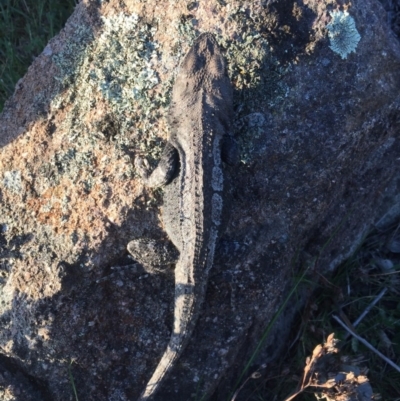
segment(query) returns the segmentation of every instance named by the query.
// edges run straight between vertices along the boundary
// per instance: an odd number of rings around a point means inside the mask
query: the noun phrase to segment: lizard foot
[[[128,243],[127,249],[134,259],[143,265],[148,273],[160,272],[165,270],[168,265],[175,264],[180,254],[171,242],[141,238],[142,239],[133,240]]]
[[[150,171],[150,167],[148,161],[139,157],[136,157],[134,161],[134,166],[138,173],[141,178],[147,180],[150,174],[149,171]]]

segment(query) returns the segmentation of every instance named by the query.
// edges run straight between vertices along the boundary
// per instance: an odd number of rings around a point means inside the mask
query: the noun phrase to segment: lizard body
[[[232,88],[225,70],[225,62],[215,39],[211,34],[205,33],[200,35],[183,60],[173,88],[169,119],[169,123],[171,134],[157,168],[150,174],[140,159],[136,159],[136,165],[146,184],[151,187],[165,186],[162,218],[167,234],[179,252],[179,257],[175,269],[175,298],[173,331],[167,348],[141,396],[140,401],[149,400],[159,388],[163,380],[169,373],[188,342],[197,320],[205,294],[209,269],[212,267],[216,243],[221,231],[225,184],[223,169],[223,162],[230,164],[235,163],[236,151],[235,144],[230,132],[233,115],[232,104]],[[130,243],[127,248],[134,254],[134,245]]]

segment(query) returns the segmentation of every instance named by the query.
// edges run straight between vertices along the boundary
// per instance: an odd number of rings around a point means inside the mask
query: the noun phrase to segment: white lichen
[[[13,171],[8,171],[4,172],[3,184],[5,188],[15,193],[20,193],[22,190],[22,186],[21,173],[18,169]]]
[[[54,61],[60,70],[60,74],[57,78],[64,88],[69,88],[74,95],[71,101],[78,96],[82,101],[86,99],[90,107],[90,100],[95,98],[95,92],[99,90],[118,116],[125,110],[132,110],[141,106],[147,106],[153,103],[149,97],[148,91],[160,82],[154,66],[158,64],[159,54],[157,53],[158,45],[153,39],[156,28],[142,22],[136,14],[126,15],[122,13],[109,17],[102,17],[103,26],[101,34],[95,38],[91,31],[80,28],[65,46],[62,52],[53,56]],[[61,102],[56,98],[58,107]]]
[[[348,54],[355,51],[356,48],[361,37],[356,28],[354,19],[350,16],[346,10],[344,11],[337,11],[329,12],[332,18],[331,22],[327,25],[328,35],[330,39],[330,48],[336,53],[340,55],[342,59],[346,59]]]
[[[146,22],[137,15],[122,13],[102,18],[102,25],[95,35],[89,28],[77,26],[74,32],[59,53],[51,55],[59,71],[57,78],[59,83],[51,107],[57,109],[68,106],[70,110],[59,128],[68,133],[68,141],[78,148],[91,143],[94,149],[98,146],[98,140],[105,141],[111,140],[115,145],[118,152],[135,145],[156,159],[162,149],[162,142],[158,139],[160,132],[158,121],[166,112],[173,75],[160,81],[159,73],[162,54],[154,37],[157,29],[157,21]],[[93,118],[92,113],[102,101],[110,107],[102,107],[106,112]],[[86,118],[91,114],[91,119]],[[130,135],[135,131],[135,136]]]
[[[92,64],[94,68],[90,71],[90,79],[97,85],[107,100],[120,109],[130,109],[139,100],[146,95],[147,91],[159,83],[158,77],[154,69],[154,65],[158,58],[157,52],[158,44],[152,40],[156,28],[150,28],[145,24],[140,24],[138,16],[134,14],[130,15],[119,14],[108,18],[102,17],[104,28],[103,32],[99,38],[96,53],[96,58]]]

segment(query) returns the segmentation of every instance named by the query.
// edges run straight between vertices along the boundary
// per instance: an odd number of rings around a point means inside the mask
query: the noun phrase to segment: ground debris
[[[328,337],[326,343],[317,345],[313,351],[312,356],[307,358],[303,376],[297,390],[284,401],[291,401],[306,389],[311,388],[318,400],[335,401],[363,401],[380,399],[378,394],[373,394],[372,388],[366,375],[368,369],[357,366],[363,359],[363,358],[349,360],[347,357],[338,355],[340,350],[337,346],[338,341],[332,332]]]

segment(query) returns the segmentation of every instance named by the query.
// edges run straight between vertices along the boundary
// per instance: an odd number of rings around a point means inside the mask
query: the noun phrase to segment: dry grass
[[[400,401],[400,227],[400,223],[381,231],[375,230],[368,235],[355,254],[341,266],[337,270],[331,277],[321,277],[313,274],[301,285],[310,287],[314,292],[292,328],[292,338],[282,359],[272,366],[267,366],[259,371],[256,380],[250,380],[251,376],[243,383],[237,400],[255,400],[288,401],[293,399],[300,400],[314,400],[323,393],[325,399],[338,401],[358,399],[348,395],[368,378],[374,394],[373,399]],[[330,356],[330,364],[327,370],[325,361],[321,366],[321,360],[326,359],[326,348],[329,344],[339,352],[337,362]],[[340,387],[338,383],[331,381],[340,374],[344,375]],[[334,344],[330,333],[334,333],[339,342]],[[362,340],[366,341],[374,350],[366,346]],[[347,327],[338,324],[338,319]],[[357,338],[348,333],[355,332]],[[324,341],[325,345],[317,345]]]

